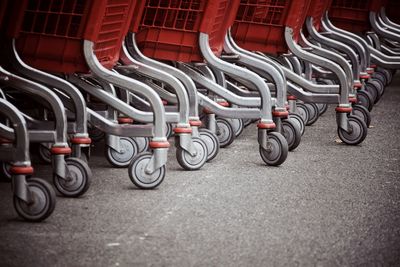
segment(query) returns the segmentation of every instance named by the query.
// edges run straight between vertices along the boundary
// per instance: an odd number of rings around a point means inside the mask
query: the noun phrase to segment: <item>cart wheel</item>
[[[152,174],[148,174],[144,171],[146,167],[150,161],[152,156],[151,152],[146,152],[136,155],[129,166],[128,171],[130,179],[133,183],[135,185],[139,188],[144,189],[152,189],[156,187],[161,184],[164,179],[166,170],[165,169],[165,165],[158,169]]]
[[[309,112],[309,118],[306,124],[307,126],[311,126],[313,124],[318,120],[319,116],[319,111],[317,105],[314,103],[306,103],[303,105],[305,105]]]
[[[173,128],[172,124],[170,123],[166,123],[166,136],[168,139],[172,137],[174,135]]]
[[[135,137],[131,139],[133,139],[137,145],[138,149],[138,153],[142,153],[143,152],[148,151],[149,147],[149,139],[146,137]]]
[[[0,162],[0,179],[3,181],[7,182],[11,182],[12,178],[12,176],[10,172],[11,165],[9,163],[5,162]]]
[[[235,137],[237,137],[242,133],[244,128],[244,124],[242,120],[240,119],[229,119],[229,121],[233,127],[233,130],[235,134]]]
[[[369,127],[371,122],[371,115],[369,111],[363,106],[356,104],[352,106],[352,115],[356,116],[360,118],[366,123],[367,127]]]
[[[373,102],[372,98],[369,93],[363,90],[361,90],[357,92],[357,103],[365,107],[370,111],[371,111],[373,106]]]
[[[51,164],[52,160],[51,154],[50,150],[46,144],[39,144],[39,156],[42,161],[47,164]]]
[[[303,120],[300,115],[299,115],[295,113],[290,113],[289,118],[293,120],[292,121],[296,123],[298,126],[300,130],[301,135],[304,135],[305,129],[305,125]]]
[[[138,154],[138,146],[135,141],[135,140],[129,137],[120,137],[119,139],[121,151],[120,153],[109,146],[106,147],[106,157],[110,164],[118,168],[128,167],[130,163],[134,156]]]
[[[80,159],[76,158],[66,158],[65,161],[67,165],[70,176],[65,179],[63,179],[56,175],[54,177],[54,184],[57,190],[63,195],[67,197],[78,197],[84,194],[88,189],[90,185],[92,175],[91,170],[87,163]]]
[[[213,159],[218,155],[220,147],[218,138],[214,133],[209,130],[205,128],[200,128],[199,131],[200,137],[205,143],[206,144],[208,153],[207,158],[207,162],[212,160]]]
[[[348,116],[350,131],[349,133],[340,128],[338,128],[338,134],[340,139],[345,143],[349,145],[357,145],[363,142],[367,135],[367,130],[368,132],[367,126],[363,120],[358,117],[354,116]]]
[[[392,81],[393,76],[393,72],[392,72],[389,70],[382,68],[378,68],[377,72],[380,72],[384,74],[387,80],[387,85],[389,85]]]
[[[203,140],[201,138],[193,137],[192,140],[194,147],[196,151],[196,155],[195,156],[191,156],[187,151],[179,147],[176,150],[176,155],[178,162],[183,169],[188,170],[197,170],[201,168],[205,163],[207,160],[208,151],[207,150],[207,146]]]
[[[282,133],[286,140],[288,144],[288,147],[289,151],[296,149],[299,145],[301,141],[301,135],[300,128],[294,119],[284,119],[286,120],[282,120]]]
[[[378,102],[382,96],[384,91],[384,84],[380,80],[373,78],[366,83],[367,86],[365,86],[371,90],[375,90],[376,94],[376,98],[374,104]],[[372,88],[369,88],[370,87]]]
[[[286,159],[288,154],[288,144],[286,140],[280,133],[276,132],[271,132],[269,133],[268,134],[268,140],[267,145],[268,149],[266,150],[260,146],[259,150],[261,157],[266,164],[270,166],[278,166],[282,164]]]
[[[372,102],[373,100],[373,104],[374,104],[379,100],[380,94],[377,87],[380,85],[375,82],[374,84],[372,81],[368,81],[365,85],[364,90],[368,92],[371,97]]]
[[[224,148],[228,146],[234,141],[235,137],[234,131],[232,126],[227,119],[219,118],[216,120],[217,126],[217,136],[219,140],[220,146],[220,147]]]
[[[328,105],[327,104],[323,104],[319,103],[320,104],[316,104],[318,108],[319,116],[323,115],[327,110],[328,109]]]
[[[247,127],[248,126],[253,122],[252,119],[242,119],[243,121],[244,127]]]
[[[14,196],[14,207],[19,216],[23,218],[28,221],[37,222],[42,221],[50,216],[54,210],[56,201],[56,196],[53,188],[45,181],[41,179],[37,178],[32,178],[27,181],[27,184],[31,193],[32,203],[27,203],[22,200],[16,196]]]
[[[90,127],[88,130],[89,136],[93,142],[99,142],[105,139],[105,133],[97,128],[95,127]]]
[[[309,111],[305,105],[301,103],[296,103],[297,108],[297,112],[296,113],[300,116],[303,121],[305,125],[307,124],[310,116]]]
[[[388,85],[388,81],[386,76],[383,72],[377,71],[376,71],[372,74],[372,78],[375,79],[380,80],[384,85],[384,86]]]
[[[376,82],[378,86],[377,87],[379,94],[379,98],[381,98],[384,93],[386,85],[385,85],[383,81],[380,80],[375,78],[371,78],[370,81],[375,82]]]

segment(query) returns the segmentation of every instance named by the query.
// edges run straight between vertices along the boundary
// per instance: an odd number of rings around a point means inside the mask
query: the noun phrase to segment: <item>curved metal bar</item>
[[[382,7],[379,13],[376,14],[377,18],[377,20],[381,25],[389,30],[394,32],[398,34],[400,34],[400,25],[397,25],[389,20],[386,16],[385,13],[385,11],[383,11],[383,15],[385,16],[382,16],[382,10],[384,10],[384,7]]]
[[[253,84],[259,90],[261,99],[261,116],[260,118],[262,123],[273,123],[272,114],[272,103],[270,91],[264,81],[256,74],[248,70],[226,62],[216,57],[209,46],[209,39],[208,35],[204,33],[199,33],[199,44],[201,52],[207,62],[211,65],[217,68],[231,76],[233,78],[237,77],[248,81]]]
[[[331,61],[317,55],[312,54],[305,51],[294,41],[293,36],[293,30],[289,27],[285,27],[285,39],[290,51],[300,58],[330,70],[337,74],[340,84],[340,101],[339,105],[342,106],[349,107],[350,105],[348,98],[349,96],[349,88],[347,83],[346,74],[337,64]]]
[[[237,61],[244,65],[248,67],[262,77],[267,79],[270,78],[275,83],[277,104],[275,108],[277,110],[286,110],[286,98],[287,94],[286,85],[286,79],[283,72],[277,64],[267,58],[261,56],[241,48],[237,45],[229,33],[225,37],[224,50],[229,53],[235,54],[239,56]]]
[[[154,141],[166,141],[166,131],[165,127],[166,123],[165,112],[162,102],[160,98],[151,88],[144,84],[122,75],[118,75],[107,69],[102,66],[94,54],[93,49],[94,44],[90,41],[84,39],[83,49],[85,58],[88,65],[91,71],[99,78],[116,85],[126,90],[142,95],[149,100],[153,110],[154,116]]]
[[[380,36],[393,40],[400,42],[400,33],[398,33],[394,32],[380,24],[377,17],[378,17],[378,14],[375,12],[370,12],[369,15],[369,20],[373,30]]]
[[[127,65],[135,64],[135,71],[145,75],[153,79],[161,81],[171,87],[175,92],[177,97],[178,103],[179,118],[177,127],[183,127],[187,128],[190,127],[189,120],[189,102],[188,95],[185,88],[181,82],[176,78],[168,73],[148,65],[136,60],[128,53],[127,48],[123,43],[120,57],[123,63]]]
[[[293,55],[286,57],[291,64],[291,65],[293,68],[293,70],[296,74],[301,75],[302,75],[303,71],[302,69],[302,65],[299,59]]]
[[[73,104],[75,114],[76,132],[74,133],[75,137],[88,137],[87,128],[87,123],[86,104],[85,100],[79,90],[71,84],[64,80],[58,77],[34,68],[26,64],[22,60],[19,56],[15,46],[15,40],[13,39],[11,44],[12,48],[12,55],[11,60],[13,65],[19,72],[28,77],[46,85],[50,87],[53,87],[58,89],[68,96]]]
[[[149,66],[151,66],[160,70],[168,73],[175,77],[182,83],[186,90],[188,98],[189,108],[189,120],[199,120],[198,108],[198,102],[197,89],[195,85],[191,79],[187,77],[184,73],[173,67],[168,65],[149,58],[142,54],[137,45],[135,39],[135,33],[129,32],[126,39],[126,43],[127,49],[130,55],[135,59]]]
[[[67,147],[67,120],[63,104],[59,97],[52,91],[46,87],[40,84],[16,75],[11,73],[0,67],[0,74],[7,76],[8,82],[14,88],[25,93],[37,96],[46,101],[50,106],[54,114],[55,120],[55,128],[54,130],[56,134],[55,137],[56,137],[54,146]]]
[[[326,37],[320,34],[316,29],[313,24],[313,18],[309,16],[306,20],[306,25],[309,35],[310,33],[311,38],[319,42],[320,43],[344,53],[348,56],[351,62],[353,78],[353,80],[359,80],[359,75],[361,71],[357,56],[355,52],[348,46],[342,43]]]
[[[399,69],[400,67],[400,57],[392,57],[388,56],[380,51],[372,47],[370,47],[371,54],[371,58],[373,62],[384,68],[391,69]]]
[[[334,94],[328,93],[330,94],[324,94],[312,93],[306,92],[299,88],[295,85],[288,81],[288,90],[290,94],[295,96],[299,99],[305,102],[316,103],[339,104],[339,94]]]

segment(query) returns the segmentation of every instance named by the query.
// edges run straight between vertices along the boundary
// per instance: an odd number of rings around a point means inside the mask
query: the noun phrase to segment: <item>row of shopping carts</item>
[[[400,62],[400,26],[391,20],[397,14],[386,15],[385,8],[397,2],[376,0],[98,0],[15,0],[0,2],[0,30],[1,42],[0,79],[1,88],[0,107],[0,147],[1,175],[12,182],[15,209],[20,216],[29,221],[42,221],[53,212],[56,200],[53,187],[42,179],[34,178],[30,157],[30,143],[36,143],[38,155],[52,166],[54,188],[64,196],[79,197],[88,190],[92,174],[89,166],[90,148],[97,141],[104,140],[106,157],[113,167],[127,167],[130,179],[138,188],[151,189],[161,184],[166,174],[167,153],[170,146],[169,137],[174,136],[177,162],[186,170],[197,170],[217,156],[220,148],[229,146],[245,127],[256,122],[260,157],[268,166],[278,166],[285,162],[289,151],[298,148],[306,126],[314,123],[330,104],[336,105],[337,128],[339,137],[345,144],[358,145],[364,141],[371,119],[370,112],[382,96]]]

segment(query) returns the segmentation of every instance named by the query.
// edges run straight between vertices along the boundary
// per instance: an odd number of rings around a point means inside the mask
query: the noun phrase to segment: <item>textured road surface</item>
[[[142,191],[135,189],[127,176],[127,170],[111,168],[103,156],[101,147],[95,149],[91,164],[94,176],[91,188],[85,196],[79,199],[58,198],[55,212],[46,222],[35,224],[20,221],[12,206],[12,197],[9,184],[0,183],[0,266],[366,266],[400,266],[400,87],[400,76],[397,76],[382,100],[373,110],[373,121],[367,139],[361,146],[351,147],[335,142],[336,136],[335,119],[332,108],[313,126],[307,128],[300,146],[281,167],[273,168],[264,166],[259,156],[254,124],[248,127],[229,149],[223,149],[215,160],[196,173],[181,171],[171,150],[166,181],[156,190]],[[39,164],[37,175],[49,178],[49,167]]]

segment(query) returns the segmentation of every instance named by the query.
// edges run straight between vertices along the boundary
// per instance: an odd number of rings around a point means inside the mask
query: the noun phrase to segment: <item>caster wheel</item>
[[[173,131],[173,127],[172,124],[168,123],[166,123],[166,136],[168,139],[172,137],[174,135]]]
[[[306,124],[306,126],[311,126],[313,124],[318,120],[319,116],[319,111],[317,105],[313,103],[306,103],[303,105],[305,105],[309,112],[309,118]]]
[[[299,145],[301,141],[301,135],[300,128],[294,120],[295,119],[284,119],[286,120],[282,120],[282,133],[286,140],[288,144],[288,147],[289,151],[296,149]]]
[[[235,137],[237,137],[242,133],[244,128],[244,124],[242,120],[240,119],[230,119],[229,121],[233,127],[233,130],[235,134]]]
[[[138,146],[135,141],[131,138],[129,137],[120,137],[119,139],[121,151],[120,153],[109,146],[106,147],[106,157],[110,164],[118,168],[128,167],[130,163],[134,156],[138,154]]]
[[[301,135],[304,135],[305,129],[305,125],[303,120],[300,115],[299,115],[295,113],[290,113],[289,118],[290,119],[295,123],[297,124],[300,130]]]
[[[69,172],[69,176],[63,179],[56,175],[54,177],[54,184],[56,188],[63,196],[70,197],[78,197],[84,194],[89,188],[91,180],[92,175],[90,167],[86,163],[80,159],[76,158],[66,158],[65,161]]]
[[[145,152],[149,150],[149,139],[145,137],[134,137],[132,138],[137,145],[138,149],[138,153],[140,153]]]
[[[304,123],[306,125],[308,121],[310,116],[309,111],[306,106],[302,103],[296,103],[297,111],[296,113],[300,116]]]
[[[388,85],[388,82],[387,77],[384,73],[379,71],[375,71],[372,75],[372,76],[373,79],[377,79],[381,81],[384,85],[384,86]]]
[[[364,90],[368,92],[368,93],[371,97],[371,99],[373,102],[373,104],[377,103],[380,98],[380,92],[379,92],[377,87],[379,87],[379,83],[371,80],[372,81],[368,81],[365,85]]]
[[[128,171],[130,179],[135,186],[142,189],[152,189],[156,187],[161,184],[165,177],[165,165],[158,169],[154,173],[150,174],[145,172],[146,167],[150,161],[152,156],[151,152],[147,152],[136,155],[129,166]]]
[[[378,72],[382,73],[386,78],[387,82],[386,86],[387,85],[388,85],[392,82],[393,74],[391,71],[383,68],[379,68],[375,71]]]
[[[361,90],[357,92],[357,104],[361,105],[365,107],[370,111],[371,111],[373,106],[373,102],[372,98],[369,93],[363,90]]]
[[[234,141],[235,137],[234,131],[232,126],[227,119],[219,118],[216,120],[217,126],[217,136],[219,140],[220,146],[222,148],[224,148],[228,146]]]
[[[16,196],[14,196],[14,207],[19,216],[23,218],[28,221],[37,222],[42,221],[50,216],[54,210],[56,201],[56,195],[53,188],[45,181],[41,179],[35,178],[31,178],[27,181],[27,185],[31,193],[32,199],[32,203],[27,203],[23,201]]]
[[[51,164],[52,160],[52,158],[50,150],[50,144],[46,143],[47,144],[42,143],[44,144],[39,144],[39,150],[38,148],[39,156],[40,160],[47,164]]]
[[[244,127],[247,127],[248,126],[253,122],[252,119],[242,119],[243,121]]]
[[[328,109],[328,105],[326,104],[316,104],[318,108],[319,116],[324,115],[322,114],[326,113],[327,109]]]
[[[371,115],[369,111],[363,106],[359,105],[355,104],[357,105],[353,105],[352,108],[353,108],[352,115],[356,116],[360,118],[366,123],[367,127],[369,127],[371,122]]]
[[[214,133],[209,130],[204,128],[200,128],[199,131],[200,138],[204,141],[207,147],[208,154],[207,157],[207,162],[212,160],[213,159],[218,155],[220,147],[218,138]]]
[[[6,182],[11,182],[12,178],[12,176],[10,172],[11,165],[9,163],[5,162],[0,162],[0,180]]]
[[[345,144],[352,145],[357,145],[363,142],[367,135],[367,130],[368,132],[367,126],[363,120],[358,117],[354,116],[349,116],[348,118],[349,124],[349,128],[350,132],[349,133],[340,128],[338,128],[338,133],[339,137]]]
[[[286,159],[288,154],[288,144],[286,140],[280,133],[275,132],[271,132],[269,133],[268,134],[268,138],[267,145],[268,149],[266,150],[260,146],[259,150],[261,157],[266,164],[270,166],[278,166],[282,164]]]
[[[369,80],[367,84],[369,83],[374,86],[377,92],[377,100],[378,102],[384,93],[385,87],[385,86],[383,82],[378,79],[374,78],[373,78]]]
[[[99,142],[105,139],[105,133],[100,130],[99,129],[94,127],[90,127],[88,130],[89,137],[90,137],[93,142]]]
[[[205,143],[201,138],[193,137],[192,140],[194,146],[196,151],[196,155],[192,156],[185,150],[182,149],[178,147],[176,150],[176,155],[178,162],[183,169],[188,170],[197,170],[201,168],[205,163],[207,159],[208,154],[207,149],[207,147]]]

